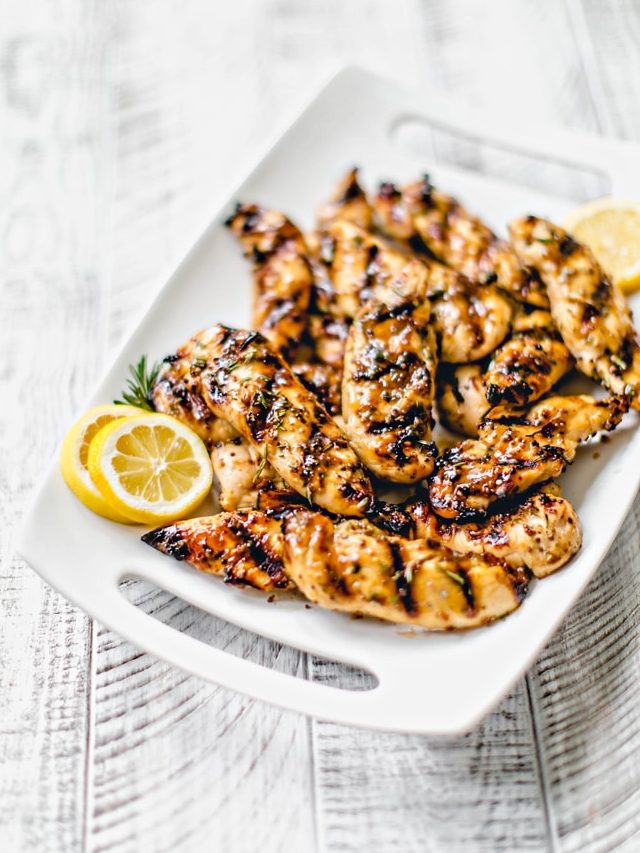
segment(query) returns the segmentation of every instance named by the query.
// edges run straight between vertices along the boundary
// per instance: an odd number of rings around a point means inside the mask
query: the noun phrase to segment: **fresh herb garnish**
[[[263,451],[263,455],[257,468],[253,478],[254,485],[263,472],[266,466],[268,460],[267,457],[267,447],[265,446]]]
[[[121,393],[121,399],[113,400],[116,405],[128,405],[154,411],[154,407],[151,398],[151,393],[158,376],[161,366],[161,362],[156,362],[151,367],[147,367],[147,355],[143,354],[136,365],[129,365],[130,377],[127,381],[126,389]]]
[[[612,353],[611,358],[612,363],[621,370],[627,370],[627,365],[623,359],[616,355]]]
[[[458,584],[464,587],[465,580],[462,576],[453,571],[445,570],[445,574],[452,580]]]
[[[276,431],[279,431],[283,426],[283,422],[287,407],[286,402],[285,402],[276,410],[275,417],[275,423]]]
[[[276,392],[271,391],[267,388],[263,388],[255,392],[254,396],[254,400],[258,403],[264,408],[268,407],[273,404],[270,403],[268,398],[275,399],[277,396]]]

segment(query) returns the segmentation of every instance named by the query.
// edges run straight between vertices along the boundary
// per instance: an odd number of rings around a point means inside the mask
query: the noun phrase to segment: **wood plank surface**
[[[438,739],[364,732],[276,710],[187,676],[91,622],[42,583],[13,556],[14,531],[43,464],[107,358],[261,143],[340,63],[357,62],[410,83],[435,83],[454,98],[508,111],[514,122],[549,121],[640,140],[638,111],[640,8],[631,0],[603,4],[595,0],[497,0],[483,5],[471,0],[234,1],[233,5],[192,0],[118,0],[104,5],[88,0],[30,1],[0,11],[1,142],[0,185],[0,376],[9,406],[0,409],[0,506],[9,534],[0,540],[0,832],[6,849],[34,851],[321,851],[632,851],[640,847],[640,715],[638,705],[640,583],[638,577],[640,509],[637,505],[596,579],[529,675],[481,726],[465,738]],[[135,583],[126,593],[144,609],[208,642],[298,676],[362,687],[359,674],[254,637],[156,590]],[[467,159],[475,169],[506,168],[535,181],[535,166],[443,136],[435,140],[438,157]],[[594,194],[583,178],[570,177],[567,194]]]
[[[15,532],[31,494],[53,454],[59,437],[90,387],[104,358],[107,316],[105,302],[107,284],[104,263],[108,235],[100,226],[100,208],[106,196],[104,165],[113,136],[106,107],[105,54],[97,35],[103,30],[98,8],[80,0],[65,0],[55,6],[31,2],[4,4],[0,18],[1,93],[0,100],[0,380],[3,394],[0,409],[0,627],[0,832],[2,850],[60,851],[81,849],[86,806],[85,790],[87,719],[91,681],[91,640],[89,619],[47,586],[14,555]]]

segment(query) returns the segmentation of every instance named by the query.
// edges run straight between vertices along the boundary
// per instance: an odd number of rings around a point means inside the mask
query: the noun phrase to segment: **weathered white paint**
[[[640,10],[634,0],[605,4],[592,0],[495,0],[351,1],[237,0],[230,4],[200,0],[60,1],[5,4],[0,35],[2,157],[0,161],[0,376],[5,404],[0,410],[0,507],[8,534],[0,540],[0,826],[4,850],[81,850],[128,851],[395,851],[636,850],[640,842],[640,716],[638,705],[640,583],[637,579],[640,511],[637,506],[593,585],[528,676],[477,731],[466,737],[442,740],[356,731],[274,710],[186,676],[100,628],[55,595],[13,557],[12,531],[56,440],[114,347],[257,147],[338,64],[351,60],[414,83],[434,82],[456,98],[506,107],[515,122],[537,118],[640,140],[638,111]],[[364,687],[358,673],[281,648],[202,614],[163,593],[136,585],[128,591],[136,601],[183,631],[299,676]],[[431,140],[439,154],[490,171],[500,167],[523,180],[537,180],[539,166],[440,135]],[[568,194],[594,191],[581,179],[570,178]]]

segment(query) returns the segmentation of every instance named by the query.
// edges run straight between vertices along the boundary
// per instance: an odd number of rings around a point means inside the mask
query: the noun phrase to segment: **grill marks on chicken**
[[[231,511],[241,508],[257,508],[260,494],[266,490],[287,491],[285,483],[268,462],[264,461],[257,449],[239,435],[228,441],[216,443],[211,451],[211,457],[220,506],[224,511]],[[294,498],[298,494],[288,490],[289,497]]]
[[[224,512],[214,516],[196,518],[180,522],[151,531],[143,536],[142,540],[159,551],[180,561],[184,561],[200,571],[222,576],[226,583],[251,586],[264,591],[290,588],[292,584],[284,570],[283,557],[283,539],[280,521],[263,512],[250,511],[229,513]]]
[[[532,276],[521,264],[512,247],[498,237],[477,217],[468,212],[458,201],[434,188],[426,175],[423,179],[400,188],[388,182],[382,184],[373,203],[377,223],[384,233],[401,242],[405,242],[417,251],[425,251],[477,283],[495,283],[517,300],[542,307],[549,306],[544,287],[537,276]]]
[[[317,400],[294,375],[290,368],[259,333],[233,330],[223,326],[216,326],[206,332],[209,356],[202,378],[203,399],[214,413],[226,420],[257,449],[266,465],[268,461],[289,487],[319,506],[337,514],[362,516],[373,502],[373,490],[368,477],[358,458],[337,425]]]
[[[302,362],[291,365],[292,372],[301,382],[318,400],[325,409],[333,416],[340,415],[341,411],[341,398],[342,366],[323,363]]]
[[[475,285],[463,276],[435,261],[412,258],[393,248],[388,243],[348,222],[338,221],[329,227],[323,239],[326,252],[324,264],[328,284],[321,289],[319,304],[326,311],[340,317],[354,318],[364,301],[377,299],[388,304],[409,300],[420,301],[430,298],[433,306],[433,321],[440,340],[442,360],[454,362],[464,362],[482,358],[496,348],[509,332],[512,312],[509,300],[493,285]]]
[[[464,556],[430,546],[424,541],[387,536],[365,520],[353,520],[335,523],[320,514],[303,511],[289,516],[284,520],[285,564],[289,577],[308,599],[329,609],[372,616],[391,622],[409,624],[435,630],[470,628],[485,624],[503,616],[518,607],[526,592],[527,584],[526,573],[491,558],[474,555]]]
[[[488,366],[484,379],[487,400],[490,404],[509,403],[516,405],[525,405],[538,399],[551,390],[556,383],[573,368],[574,361],[569,351],[551,322],[547,328],[534,328],[516,332],[496,350]]]
[[[226,582],[269,591],[296,587],[308,600],[332,609],[435,630],[472,628],[498,619],[518,607],[527,591],[526,573],[492,557],[456,554],[441,547],[433,547],[423,541],[388,535],[365,519],[336,522],[319,513],[297,508],[281,517],[262,511],[228,512],[169,525],[147,533],[142,540],[164,554],[186,562],[200,571],[221,575]]]
[[[565,564],[581,547],[581,528],[576,512],[551,482],[573,460],[578,443],[619,423],[631,400],[640,409],[640,347],[624,297],[612,286],[589,252],[553,224],[529,216],[510,225],[514,247],[426,179],[399,189],[386,183],[370,203],[352,168],[318,212],[316,230],[306,238],[281,212],[240,204],[228,223],[253,265],[255,332],[240,331],[217,325],[192,337],[165,365],[151,394],[156,408],[182,420],[201,436],[210,449],[223,513],[172,524],[144,535],[143,540],[159,551],[231,582],[267,591],[296,588],[310,600],[331,609],[437,630],[472,628],[514,611],[526,593],[528,572],[542,578]],[[572,367],[575,359],[579,368],[618,395],[599,401],[587,396],[543,398]],[[403,506],[377,500],[364,465],[384,481],[411,484],[425,479],[427,491]],[[449,428],[474,436],[436,456],[431,409],[436,391],[441,419]]]
[[[578,516],[571,504],[561,496],[558,486],[550,484],[544,486],[507,512],[493,514],[481,523],[463,524],[443,521],[431,510],[428,501],[417,499],[406,508],[415,523],[417,537],[461,553],[489,554],[515,568],[527,568],[538,578],[545,577],[562,567],[579,551],[582,541],[582,531]]]
[[[348,221],[338,220],[328,226],[320,238],[320,259],[322,271],[317,280],[317,304],[321,311],[339,317],[352,319],[357,313],[363,302],[372,297],[384,298],[387,293],[396,293],[402,298],[423,298],[427,290],[427,268],[422,262],[391,247],[386,242]]]
[[[383,479],[401,483],[412,483],[425,478],[432,471],[437,450],[431,439],[433,420],[431,410],[435,389],[435,336],[428,324],[430,312],[428,301],[420,303],[404,302],[391,308],[373,299],[364,306],[350,329],[345,355],[342,391],[342,412],[345,431],[352,446],[369,469]]]
[[[242,244],[245,255],[252,263],[254,283],[252,326],[263,334],[278,351],[287,352],[297,343],[305,330],[312,289],[312,274],[307,249],[301,231],[282,213],[254,205],[239,205],[226,223]]]
[[[519,319],[510,338],[497,348],[485,370],[477,364],[441,368],[438,377],[437,397],[439,415],[448,428],[472,437],[477,435],[479,422],[493,404],[506,403],[518,406],[532,403],[547,393],[572,369],[574,361],[555,328],[547,312],[535,311],[530,324]]]
[[[633,406],[640,409],[640,343],[633,325],[631,312],[622,291],[613,285],[588,248],[576,242],[566,231],[546,220],[531,216],[513,221],[508,228],[515,248],[522,261],[533,268],[547,287],[553,318],[565,343],[575,359],[578,368],[585,374],[616,394],[625,394],[633,397]]]
[[[437,379],[437,405],[440,421],[451,431],[474,437],[478,435],[478,425],[490,408],[486,395],[486,388],[482,368],[479,364],[458,365],[442,365],[439,369]]]
[[[440,353],[442,361],[453,363],[464,363],[482,359],[490,353],[502,342],[509,332],[512,314],[512,308],[507,298],[493,285],[476,286],[461,276],[457,276],[448,289],[432,296],[432,306],[435,326],[440,340]],[[434,289],[431,282],[431,293]]]
[[[175,417],[193,430],[205,443],[209,448],[216,442],[225,441],[237,435],[236,431],[226,422],[215,416],[202,398],[201,379],[202,372],[206,363],[204,343],[199,336],[195,336],[178,349],[176,354],[168,357],[152,390],[151,397],[155,410]]]
[[[360,185],[358,178],[359,169],[355,166],[339,181],[330,199],[321,206],[317,212],[316,218],[318,226],[321,230],[336,221],[341,220],[352,223],[365,231],[371,230],[373,222],[373,211],[364,190]]]
[[[583,396],[551,397],[538,403],[527,411],[500,406],[491,409],[479,426],[479,440],[466,440],[445,451],[438,459],[429,486],[429,499],[434,510],[442,517],[467,521],[483,518],[493,503],[525,491],[537,484],[558,476],[573,459],[579,443],[601,431],[615,428],[629,406],[622,397],[599,400]]]

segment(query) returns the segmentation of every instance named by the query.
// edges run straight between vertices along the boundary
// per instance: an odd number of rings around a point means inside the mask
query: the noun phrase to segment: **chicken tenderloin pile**
[[[501,239],[477,216],[424,178],[400,188],[388,181],[371,197],[361,185],[358,169],[350,169],[318,210],[314,230],[304,233],[281,211],[240,203],[226,223],[251,263],[254,294],[250,329],[234,329],[218,324],[197,333],[166,360],[150,396],[156,409],[180,419],[199,434],[210,449],[220,513],[174,523],[146,533],[142,540],[159,551],[232,584],[270,592],[287,589],[321,607],[435,631],[474,628],[510,614],[524,599],[531,579],[541,579],[563,567],[582,547],[580,517],[554,481],[575,458],[579,444],[616,428],[630,407],[640,409],[640,345],[626,301],[588,251],[558,226],[530,215],[510,223],[510,241]],[[563,394],[562,384],[575,368],[606,388],[608,397]],[[433,432],[436,421],[461,437],[438,448]]]

